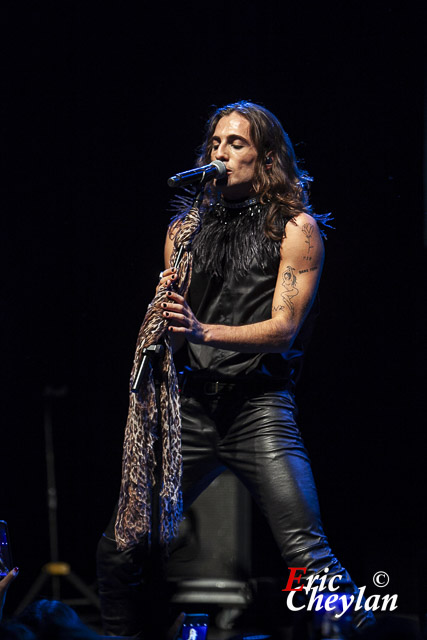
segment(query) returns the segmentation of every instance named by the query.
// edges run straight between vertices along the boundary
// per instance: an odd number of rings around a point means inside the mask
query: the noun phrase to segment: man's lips
[[[226,168],[226,172],[221,178],[217,178],[216,180],[216,184],[220,186],[226,186],[228,181],[228,177],[232,174],[232,170],[227,167]]]

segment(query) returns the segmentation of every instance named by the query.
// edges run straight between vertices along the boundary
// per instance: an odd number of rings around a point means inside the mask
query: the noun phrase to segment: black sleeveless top
[[[257,323],[271,318],[273,296],[276,285],[280,260],[280,243],[267,239],[263,231],[263,223],[268,207],[258,205],[242,211],[236,210],[212,209],[205,213],[201,229],[193,244],[194,264],[188,299],[189,305],[201,323],[237,326]],[[317,299],[288,353],[243,353],[196,344],[187,343],[189,367],[195,375],[211,380],[239,380],[256,377],[273,378],[276,384],[283,382],[283,388],[293,388],[300,374],[304,352],[311,333],[314,318],[317,314]],[[203,245],[206,251],[201,251]]]

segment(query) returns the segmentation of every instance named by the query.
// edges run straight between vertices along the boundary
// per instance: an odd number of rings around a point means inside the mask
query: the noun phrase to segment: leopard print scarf
[[[162,314],[161,304],[165,301],[166,290],[158,291],[149,306],[139,332],[130,381],[130,401],[124,439],[122,465],[122,476],[115,530],[116,543],[119,550],[129,549],[146,538],[150,544],[152,529],[152,490],[155,484],[156,457],[154,448],[155,442],[159,437],[162,454],[162,465],[160,483],[160,513],[159,538],[162,545],[167,546],[176,535],[182,512],[181,476],[182,472],[181,437],[181,424],[177,378],[166,321]],[[191,279],[192,267],[191,243],[200,226],[199,204],[196,200],[175,235],[171,266],[178,264],[176,291],[183,296],[187,293]],[[158,420],[153,373],[151,368],[142,383],[142,387],[138,393],[132,392],[133,384],[139,368],[144,348],[164,342],[164,356],[159,364],[160,376],[160,415]]]

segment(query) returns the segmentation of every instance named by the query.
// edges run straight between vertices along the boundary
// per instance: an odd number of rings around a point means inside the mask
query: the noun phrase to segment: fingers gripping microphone
[[[168,179],[168,183],[169,187],[178,187],[196,183],[203,184],[215,178],[222,178],[226,176],[226,167],[224,163],[218,160],[215,160],[210,164],[177,174]]]

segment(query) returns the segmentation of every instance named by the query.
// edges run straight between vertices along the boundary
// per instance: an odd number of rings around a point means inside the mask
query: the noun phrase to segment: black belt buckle
[[[204,394],[207,396],[214,396],[218,394],[219,392],[219,382],[217,381],[212,382],[210,381],[205,381],[203,388]]]

